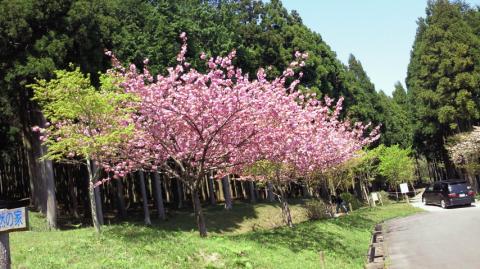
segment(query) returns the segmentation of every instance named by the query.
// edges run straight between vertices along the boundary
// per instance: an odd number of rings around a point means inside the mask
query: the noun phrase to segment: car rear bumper
[[[449,204],[450,206],[463,205],[470,204],[475,202],[474,197],[468,196],[467,197],[457,198],[453,198],[449,199]]]

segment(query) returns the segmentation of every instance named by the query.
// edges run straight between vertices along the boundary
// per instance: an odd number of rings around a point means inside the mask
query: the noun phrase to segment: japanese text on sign
[[[22,208],[0,210],[0,232],[12,230],[16,230],[23,229],[27,228],[27,215],[26,210],[23,206]]]

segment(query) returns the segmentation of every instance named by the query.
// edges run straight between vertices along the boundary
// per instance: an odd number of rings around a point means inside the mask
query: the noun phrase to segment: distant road
[[[419,269],[480,269],[480,203],[470,207],[460,207],[448,209],[444,209],[436,206],[425,206],[419,202],[415,202],[413,205],[425,209],[427,212],[422,213],[408,217],[389,221],[386,224],[385,240],[389,257],[387,261],[388,268],[397,269],[408,269],[412,268]]]

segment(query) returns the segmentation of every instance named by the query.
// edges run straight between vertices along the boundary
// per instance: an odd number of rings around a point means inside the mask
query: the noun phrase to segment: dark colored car
[[[475,202],[475,193],[467,183],[466,181],[460,180],[447,180],[445,181],[441,181],[435,182],[428,186],[422,196],[422,201],[426,204],[435,204],[439,205],[443,208],[459,205],[470,205]]]

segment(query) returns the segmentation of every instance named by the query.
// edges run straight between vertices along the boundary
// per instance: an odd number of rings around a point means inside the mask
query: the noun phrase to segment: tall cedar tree
[[[450,2],[446,0],[428,1],[426,18],[418,21],[417,33],[411,54],[411,60],[408,68],[407,85],[414,126],[414,147],[429,158],[443,161],[447,169],[447,176],[456,176],[444,146],[447,137],[458,132],[469,130],[479,120],[479,91],[480,87],[479,70],[480,55],[478,49],[480,45],[480,40],[465,18],[471,12],[470,8],[461,2]]]

